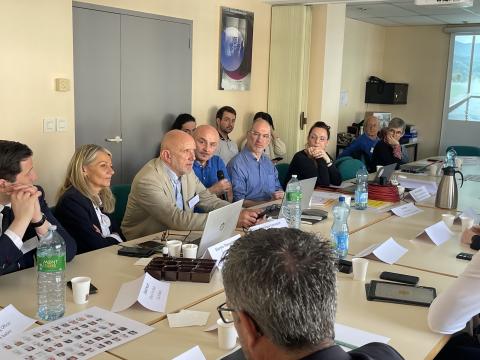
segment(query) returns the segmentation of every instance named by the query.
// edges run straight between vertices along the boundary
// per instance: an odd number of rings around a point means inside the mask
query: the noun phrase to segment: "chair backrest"
[[[480,156],[480,147],[470,146],[453,145],[447,147],[447,152],[449,148],[454,148],[458,156]]]
[[[346,180],[351,179],[356,177],[356,173],[361,167],[366,165],[361,161],[356,159],[354,159],[351,157],[343,157],[336,160],[335,163],[336,168],[338,169],[341,175],[343,181]]]
[[[131,184],[119,184],[117,185],[112,185],[111,189],[114,196],[116,200],[114,213],[112,215],[119,225],[121,224],[125,212],[129,194],[131,189]]]
[[[278,175],[279,181],[283,189],[285,189],[286,184],[285,183],[286,178],[289,166],[289,164],[285,163],[278,163],[275,165],[278,172]]]

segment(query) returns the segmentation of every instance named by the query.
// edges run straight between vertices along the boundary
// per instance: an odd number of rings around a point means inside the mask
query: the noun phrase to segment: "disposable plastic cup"
[[[462,232],[466,230],[471,228],[472,227],[474,223],[474,219],[466,216],[460,216],[462,227]]]
[[[176,257],[180,257],[181,251],[182,242],[179,240],[168,240],[167,243],[167,245],[169,256]]]
[[[365,281],[369,262],[367,259],[361,258],[354,258],[353,260],[352,258],[353,272],[353,279],[359,281]]]
[[[73,299],[76,304],[84,304],[88,302],[91,279],[90,277],[75,277],[71,279],[73,295]]]
[[[229,350],[233,349],[236,345],[237,333],[233,323],[225,323],[221,318],[217,320],[218,330],[218,342],[219,348],[225,350]]]
[[[196,244],[183,244],[182,247],[183,258],[186,258],[195,259],[197,255],[198,247]]]

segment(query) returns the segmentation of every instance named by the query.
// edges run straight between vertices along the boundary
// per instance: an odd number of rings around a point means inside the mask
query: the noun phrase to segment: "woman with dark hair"
[[[379,165],[384,166],[396,163],[398,169],[400,165],[408,162],[408,155],[404,149],[400,146],[400,139],[404,134],[406,125],[405,121],[400,118],[393,118],[389,123],[387,129],[381,133],[383,133],[383,137],[375,146],[372,156],[372,163],[373,167],[370,171],[375,171],[375,166]]]
[[[330,134],[330,127],[322,121],[316,123],[309,129],[308,140],[305,149],[298,152],[294,155],[289,167],[286,178],[287,183],[292,175],[296,174],[299,180],[317,177],[316,186],[340,185],[342,181],[340,173],[336,168],[330,156],[326,151]]]
[[[181,130],[191,135],[195,131],[196,127],[196,121],[195,119],[192,115],[185,113],[178,115],[172,126],[170,130],[172,130],[176,129]]]
[[[265,112],[257,112],[253,118],[253,122],[258,119],[262,119],[266,121],[270,124],[271,130],[271,140],[268,146],[265,148],[264,153],[267,157],[273,160],[284,157],[286,153],[286,145],[275,132],[274,123],[273,125],[273,120],[270,114]],[[246,143],[246,138],[242,144],[242,148],[244,148]]]

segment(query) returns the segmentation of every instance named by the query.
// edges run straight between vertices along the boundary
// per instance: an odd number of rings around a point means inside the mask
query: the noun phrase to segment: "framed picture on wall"
[[[219,67],[220,71],[219,80],[219,90],[231,90],[244,91],[250,89],[252,58],[252,49],[253,33],[254,13],[230,8],[221,7],[221,23],[220,46]]]

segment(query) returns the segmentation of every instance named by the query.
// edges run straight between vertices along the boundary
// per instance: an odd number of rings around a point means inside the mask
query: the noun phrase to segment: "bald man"
[[[151,160],[138,172],[133,181],[122,225],[122,232],[128,240],[133,239],[168,229],[185,230],[203,230],[207,217],[207,213],[194,213],[193,210],[196,205],[206,212],[223,207],[229,203],[220,199],[205,188],[193,172],[192,168],[195,157],[195,140],[188,134],[179,130],[172,130],[165,135],[161,143],[160,156]],[[248,227],[256,223],[257,217],[257,212],[252,210],[243,210],[237,223],[239,227]]]
[[[204,186],[211,192],[225,200],[232,201],[232,190],[230,181],[225,164],[219,156],[214,154],[218,146],[220,140],[218,132],[213,126],[207,125],[198,126],[193,134],[196,145],[195,154],[195,160],[193,166],[193,170]],[[222,180],[218,179],[223,176]]]
[[[262,118],[258,118],[253,121],[251,129],[247,132],[247,141],[246,145],[241,152],[234,157],[228,164],[227,168],[232,181],[233,191],[233,201],[244,199],[243,205],[246,207],[257,205],[272,200],[282,199],[284,194],[278,178],[278,173],[275,167],[269,158],[264,154],[264,150],[269,144],[271,140],[271,124]]]

